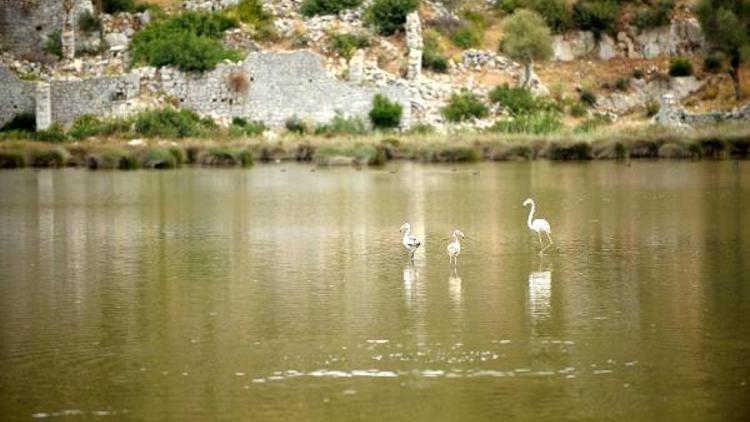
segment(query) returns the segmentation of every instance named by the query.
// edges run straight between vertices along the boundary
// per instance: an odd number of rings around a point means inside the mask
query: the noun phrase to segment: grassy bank
[[[22,140],[7,140],[0,142],[0,168],[78,166],[93,169],[167,169],[187,165],[233,167],[251,166],[254,162],[298,161],[314,163],[318,165],[381,165],[391,160],[410,160],[435,163],[456,162],[531,160],[654,159],[747,159],[750,155],[750,128],[737,124],[723,124],[686,132],[678,132],[650,126],[633,129],[608,129],[587,133],[558,133],[551,135],[466,134],[446,135],[400,135],[393,133],[330,137],[287,134],[271,140],[256,136],[230,139],[187,138],[170,140],[152,138],[135,143],[115,138],[95,138],[57,143]]]

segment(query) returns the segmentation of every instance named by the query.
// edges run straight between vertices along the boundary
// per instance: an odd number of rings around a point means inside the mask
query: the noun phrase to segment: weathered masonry
[[[242,63],[221,65],[212,72],[202,75],[187,75],[179,72],[169,76],[162,71],[161,82],[163,91],[175,98],[182,105],[202,114],[218,118],[244,117],[249,119],[262,121],[271,126],[283,126],[285,121],[293,116],[319,123],[329,122],[338,113],[367,119],[375,94],[380,93],[403,105],[402,126],[409,126],[411,103],[404,93],[394,90],[376,90],[333,78],[323,68],[321,55],[308,51],[274,53],[251,53]]]
[[[68,51],[72,55],[74,48],[75,19],[82,13],[86,11],[93,11],[91,0],[0,0],[0,48],[21,56],[33,57],[41,52],[49,37],[57,31],[61,32],[64,51]]]

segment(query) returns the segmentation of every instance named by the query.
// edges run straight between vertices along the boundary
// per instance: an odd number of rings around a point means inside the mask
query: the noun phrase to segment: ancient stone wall
[[[374,95],[380,92],[403,105],[402,125],[408,126],[411,106],[407,96],[403,92],[390,89],[370,89],[331,77],[324,69],[321,56],[309,51],[297,51],[280,53],[252,53],[240,64],[221,64],[215,71],[202,75],[188,75],[175,71],[162,70],[159,83],[162,90],[176,99],[182,106],[190,108],[199,113],[221,119],[239,117],[262,121],[270,126],[283,126],[287,119],[294,116],[317,123],[328,123],[338,112],[345,115],[366,118],[371,108]]]
[[[18,114],[23,113],[33,113],[35,109],[35,101],[34,103],[35,91],[33,83],[20,80],[12,73],[3,67],[0,67],[0,127],[5,124]]]
[[[66,15],[64,11],[64,2],[73,0],[0,0],[0,47],[6,50],[19,55],[30,55],[40,53],[49,35],[56,31],[63,29],[63,22]],[[93,8],[90,0],[74,0],[74,18],[86,10],[91,11]]]
[[[50,82],[51,121],[57,123],[68,124],[74,121],[76,117],[85,114],[95,114],[99,116],[105,116],[119,113],[127,101],[137,96],[140,90],[140,77],[136,74],[129,74],[122,76],[107,76],[84,79],[54,80]]]

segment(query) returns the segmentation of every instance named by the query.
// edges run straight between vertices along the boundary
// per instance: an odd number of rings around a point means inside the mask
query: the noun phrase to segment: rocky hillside
[[[51,81],[53,102],[66,100],[54,91],[65,81],[125,77],[108,85],[113,93],[127,92],[124,103],[103,105],[105,112],[120,113],[172,104],[189,107],[224,123],[236,115],[278,126],[291,117],[308,118],[319,124],[334,112],[347,114],[348,98],[356,98],[356,116],[366,115],[365,104],[377,93],[385,93],[408,109],[402,126],[432,127],[438,129],[512,127],[519,116],[510,101],[520,94],[511,88],[523,84],[537,99],[532,110],[553,129],[560,123],[572,127],[603,124],[646,124],[661,110],[656,120],[670,124],[683,124],[686,116],[700,116],[711,110],[717,119],[750,116],[742,99],[736,99],[725,59],[712,56],[691,2],[680,1],[639,2],[539,0],[457,1],[413,0],[416,10],[394,28],[385,28],[385,18],[373,17],[371,0],[186,0],[152,0],[148,7],[130,2],[62,0],[61,7],[70,2],[74,7],[48,23],[62,29],[49,31],[41,42],[22,41],[42,49],[18,48],[19,38],[33,37],[17,28],[23,19],[40,22],[56,11],[29,9],[25,16],[0,16],[3,52],[0,63],[18,77],[16,92],[34,91],[21,84]],[[220,32],[220,44],[229,51],[239,53],[206,69],[189,69],[150,62],[147,54],[138,55],[139,34],[152,25],[189,11],[197,11],[235,18],[238,24]],[[551,28],[550,57],[535,61],[530,81],[525,81],[524,66],[500,52],[506,18],[521,8],[535,9]],[[327,76],[299,69],[300,61],[285,62],[287,55],[267,59],[257,54],[286,52],[307,49],[322,56]],[[291,79],[281,79],[279,92],[286,96],[308,96],[315,101],[292,99],[270,110],[286,115],[273,117],[260,104],[274,94],[274,72],[280,76],[285,68],[296,69]],[[325,112],[315,113],[315,106],[327,100],[315,92],[329,89],[337,95]],[[249,74],[247,93],[238,94],[227,80]],[[257,97],[253,69],[263,74],[264,97]],[[593,4],[618,5],[614,11],[587,10]],[[750,78],[748,66],[741,67],[740,81]],[[410,0],[390,0],[393,7]],[[125,3],[122,11],[107,5]],[[74,115],[60,122],[70,124]],[[65,46],[74,39],[74,49]]]

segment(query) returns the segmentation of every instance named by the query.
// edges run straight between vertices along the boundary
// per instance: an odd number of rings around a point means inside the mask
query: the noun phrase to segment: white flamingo
[[[447,251],[449,256],[449,261],[453,266],[457,265],[457,257],[460,253],[461,249],[461,246],[458,238],[461,237],[462,239],[465,238],[464,234],[459,230],[454,230],[452,234],[453,240],[449,243],[447,247]]]
[[[403,235],[403,238],[402,242],[404,246],[410,254],[410,257],[413,262],[415,252],[421,244],[421,241],[417,237],[410,235],[411,227],[409,223],[405,223],[401,226],[400,231]]]
[[[529,214],[527,224],[530,230],[537,232],[539,237],[540,245],[541,249],[539,253],[542,254],[547,248],[553,244],[550,234],[551,230],[550,225],[546,220],[542,219],[532,219],[535,211],[535,204],[533,200],[529,198],[524,201],[523,206],[531,205],[530,213]],[[545,246],[542,240],[542,233],[545,233],[549,241],[549,243]]]

